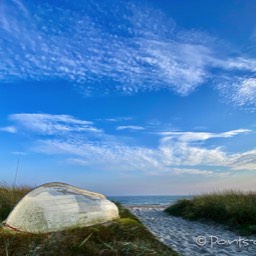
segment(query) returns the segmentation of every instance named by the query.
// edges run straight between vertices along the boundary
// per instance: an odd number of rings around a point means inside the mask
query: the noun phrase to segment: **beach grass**
[[[0,222],[1,222],[6,219],[9,214],[13,208],[21,198],[34,188],[27,186],[11,186],[5,183],[1,183],[0,186]]]
[[[174,256],[178,254],[157,240],[143,225],[139,220],[126,209],[121,204],[117,203],[120,215],[120,219],[100,225],[70,229],[58,232],[54,232],[46,234],[31,234],[20,232],[13,232],[0,227],[0,255],[7,256],[17,256],[24,255],[31,256],[38,255],[53,256],[57,255],[64,256],[74,255],[107,256],[116,256],[120,255],[133,256]],[[13,187],[2,185],[0,188],[0,219],[4,220],[15,205],[31,188],[25,186]]]
[[[174,216],[179,216],[191,220],[208,220],[225,225],[229,228],[236,231],[241,235],[249,235],[256,234],[256,192],[245,192],[230,190],[222,192],[218,192],[200,195],[196,196],[191,199],[185,199],[179,200],[174,204],[165,209],[165,213],[166,212]]]

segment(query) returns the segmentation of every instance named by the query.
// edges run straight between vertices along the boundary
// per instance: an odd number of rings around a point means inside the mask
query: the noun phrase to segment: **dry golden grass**
[[[0,221],[3,221],[8,215],[13,208],[22,197],[30,191],[31,191],[32,188],[28,186],[19,186],[13,187],[8,185],[4,183],[3,183],[1,184],[0,185]]]

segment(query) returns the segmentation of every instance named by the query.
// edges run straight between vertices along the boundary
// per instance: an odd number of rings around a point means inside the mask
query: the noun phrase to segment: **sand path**
[[[217,225],[200,223],[201,222],[194,222],[171,216],[163,212],[164,208],[158,207],[128,207],[129,210],[140,219],[149,230],[161,241],[175,250],[181,255],[188,256],[197,256],[201,255],[208,256],[213,255],[224,256],[239,256],[256,255],[256,236],[252,237],[240,237],[236,234]]]

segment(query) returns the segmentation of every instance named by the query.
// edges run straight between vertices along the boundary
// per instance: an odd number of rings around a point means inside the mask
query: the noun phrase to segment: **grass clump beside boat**
[[[218,192],[196,196],[191,199],[186,199],[178,200],[175,204],[168,207],[165,211],[166,212],[174,216],[178,216],[183,217],[190,220],[201,220],[199,219],[209,220],[226,225],[232,229],[236,230],[242,235],[247,235],[256,234],[256,193],[254,192],[245,193],[240,191],[228,190],[230,191]]]
[[[139,220],[120,204],[116,203],[119,209],[120,219],[100,225],[70,229],[63,231],[44,234],[31,234],[19,232],[11,232],[0,226],[0,255],[7,256],[18,256],[23,255],[32,256],[36,255],[43,256],[53,256],[57,255],[64,256],[87,255],[94,256],[116,256],[120,255],[149,256],[176,256],[178,254],[157,240],[143,225]],[[18,187],[14,188],[5,185],[0,187],[0,220],[4,220],[15,205],[23,196],[32,189],[28,187]]]
[[[8,185],[4,183],[3,182],[0,186],[0,222],[1,222],[6,219],[9,214],[14,207],[21,198],[25,196],[28,192],[29,192],[34,188],[32,188],[28,186],[21,186],[13,187]]]

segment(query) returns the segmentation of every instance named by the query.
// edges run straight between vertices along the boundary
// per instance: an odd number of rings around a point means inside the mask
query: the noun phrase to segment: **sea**
[[[166,207],[171,205],[175,203],[177,200],[182,199],[190,199],[194,196],[190,195],[154,195],[138,196],[132,195],[134,196],[108,196],[107,198],[112,201],[116,201],[126,206],[151,206]]]

